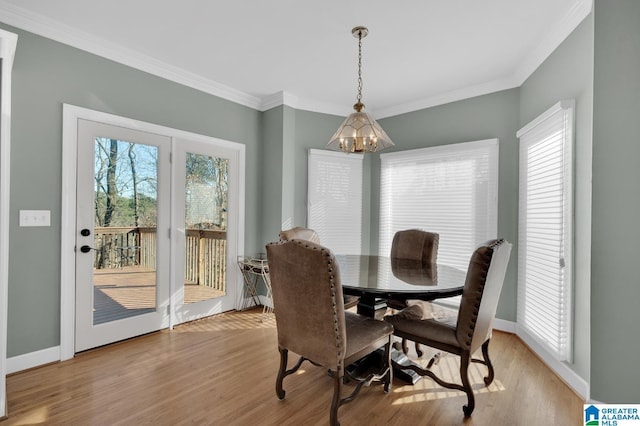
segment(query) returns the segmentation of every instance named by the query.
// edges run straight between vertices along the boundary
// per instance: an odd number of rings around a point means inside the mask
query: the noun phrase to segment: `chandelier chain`
[[[360,30],[358,37],[359,42],[358,45],[358,89],[357,102],[361,104],[362,94],[362,39],[362,33]]]

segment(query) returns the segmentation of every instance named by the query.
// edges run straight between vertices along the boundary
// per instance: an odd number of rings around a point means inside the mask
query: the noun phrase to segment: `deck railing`
[[[132,227],[95,227],[95,245],[94,268],[98,269],[119,268],[131,266],[140,266],[155,269],[156,265],[156,228]],[[218,290],[224,291],[226,279],[226,232],[217,230],[187,229],[185,245],[185,283],[203,285]]]

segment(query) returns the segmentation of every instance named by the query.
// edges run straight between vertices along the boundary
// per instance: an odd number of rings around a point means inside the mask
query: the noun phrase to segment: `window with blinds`
[[[519,131],[517,135],[520,141],[520,151],[518,269],[518,299],[517,314],[518,332],[526,342],[529,338],[545,348],[558,359],[562,361],[571,359],[572,277],[572,177],[573,113],[574,101],[561,101]]]
[[[318,234],[322,245],[329,248],[336,254],[362,254],[362,226],[363,156],[354,154],[350,155],[339,152],[311,149],[308,158],[308,184],[307,203],[308,213],[307,226],[315,230]]]
[[[486,240],[497,237],[498,150],[498,139],[489,139],[385,154],[381,154],[380,235],[379,252],[381,256],[389,256],[393,235],[400,230],[417,228],[439,233],[438,261],[467,270],[469,258],[476,247]]]

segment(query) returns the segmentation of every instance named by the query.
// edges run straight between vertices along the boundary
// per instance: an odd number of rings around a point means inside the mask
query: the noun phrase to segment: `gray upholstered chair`
[[[279,350],[281,358],[276,384],[276,392],[279,399],[284,399],[283,378],[296,372],[305,360],[328,369],[333,379],[334,390],[330,414],[331,425],[339,424],[337,418],[338,408],[356,397],[363,385],[368,385],[374,380],[384,383],[384,392],[390,392],[392,373],[390,366],[390,348],[393,329],[390,324],[344,310],[340,273],[334,255],[326,248],[311,242],[296,239],[267,244],[266,248],[271,280]],[[346,367],[380,348],[384,348],[380,369],[364,378],[358,377],[348,371]],[[346,376],[355,387],[348,396],[342,397],[342,387]],[[291,369],[287,369],[289,350],[301,357]]]
[[[418,229],[409,229],[396,232],[393,237],[390,255],[392,259],[421,260],[424,264],[436,263],[439,243],[439,234]]]
[[[395,232],[392,242],[390,257],[392,262],[403,261],[411,261],[420,262],[424,266],[437,263],[437,256],[439,244],[439,234],[418,229],[409,229]],[[410,305],[412,301],[400,301],[391,299],[387,301],[387,306],[393,309],[401,310]],[[401,344],[403,352],[407,355],[408,349],[406,339],[403,339]],[[419,357],[423,355],[419,343],[415,343],[415,349]],[[433,271],[438,270],[434,267]]]
[[[463,292],[457,317],[449,322],[442,322],[430,317],[425,318],[420,305],[413,305],[395,315],[385,317],[385,321],[393,325],[395,335],[453,354],[460,356],[460,368],[461,384],[444,381],[430,370],[434,361],[433,357],[425,369],[415,366],[393,365],[401,369],[410,369],[421,375],[430,377],[442,386],[459,390],[466,393],[468,401],[463,410],[465,416],[470,416],[476,405],[468,374],[469,362],[478,362],[487,366],[488,374],[484,379],[485,385],[491,384],[494,378],[494,369],[489,357],[488,349],[492,333],[492,326],[510,255],[511,244],[502,239],[487,241],[475,250],[470,260]],[[481,347],[483,359],[475,359],[473,356]]]
[[[310,241],[315,243],[320,244],[320,239],[316,231],[312,229],[303,227],[296,227],[286,230],[282,230],[279,234],[280,241],[285,241],[295,239]],[[344,303],[345,309],[349,309],[357,305],[360,299],[358,296],[350,295],[344,295]]]

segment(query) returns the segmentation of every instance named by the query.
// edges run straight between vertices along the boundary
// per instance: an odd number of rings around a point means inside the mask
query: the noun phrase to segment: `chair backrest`
[[[397,259],[416,260],[425,263],[437,263],[437,254],[439,242],[439,234],[425,231],[418,229],[410,229],[396,232],[393,237],[391,251],[390,255],[391,259]]]
[[[330,250],[312,242],[296,239],[267,244],[266,248],[272,291],[279,346],[285,348],[326,367],[338,371],[343,365],[346,347],[346,334],[343,296],[338,265]]]
[[[320,245],[320,240],[318,234],[313,229],[301,227],[296,227],[286,230],[282,230],[279,234],[280,241],[286,241],[296,239],[310,241]]]
[[[469,348],[472,354],[491,336],[496,310],[511,252],[511,244],[502,239],[489,240],[477,248],[472,255],[470,260],[463,292],[458,314],[456,336],[459,343],[463,348]]]

